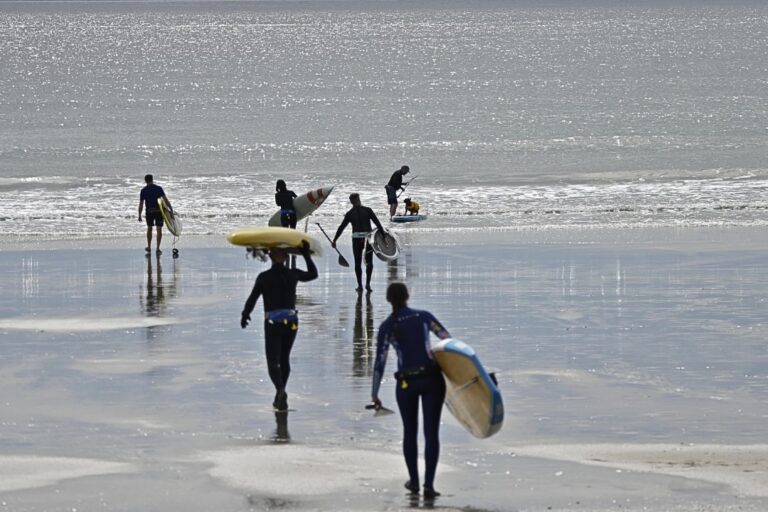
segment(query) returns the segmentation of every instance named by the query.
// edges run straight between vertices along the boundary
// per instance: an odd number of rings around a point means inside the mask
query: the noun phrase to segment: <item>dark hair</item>
[[[287,187],[285,181],[281,179],[278,179],[276,185],[276,191],[282,191],[286,190]]]
[[[356,204],[360,202],[360,197],[359,193],[352,193],[351,195],[350,193],[349,199],[352,204]]]
[[[153,175],[151,174],[146,174],[144,178],[145,183],[147,183],[148,184],[153,182]]]
[[[409,172],[409,166],[405,165],[404,165],[400,168],[400,172],[401,171],[405,173]]]
[[[409,293],[406,285],[401,282],[393,282],[388,286],[386,294],[386,299],[395,309],[406,306],[409,297]]]

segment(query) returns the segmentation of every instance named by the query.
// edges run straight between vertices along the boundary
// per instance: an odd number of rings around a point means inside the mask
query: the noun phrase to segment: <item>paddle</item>
[[[345,267],[349,267],[350,266],[348,262],[342,255],[338,249],[338,248],[334,247],[334,248],[339,256],[338,262],[341,266]],[[321,231],[332,245],[333,247],[333,243],[331,239],[319,223],[315,223],[320,229]]]
[[[402,193],[404,193],[406,188],[416,179],[417,179],[418,176],[415,176],[403,186],[402,190],[398,193],[396,197],[399,198]]]
[[[367,410],[375,410],[375,412],[374,416],[378,416],[385,415],[394,414],[394,411],[383,406],[382,406],[378,409],[375,408],[377,407],[373,404],[369,404],[365,406],[366,411]]]

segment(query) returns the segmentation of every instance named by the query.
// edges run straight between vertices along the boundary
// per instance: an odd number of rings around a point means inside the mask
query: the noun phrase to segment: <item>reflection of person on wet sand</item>
[[[370,298],[370,294],[365,294],[366,304],[365,321],[363,321],[363,295],[358,293],[355,308],[355,316],[353,330],[353,375],[357,377],[367,377],[372,375],[372,368],[373,356],[372,351],[374,340],[374,329],[373,306]]]
[[[142,308],[145,314],[149,316],[160,316],[165,302],[164,289],[162,279],[162,268],[160,259],[158,256],[156,261],[157,267],[156,282],[153,278],[153,269],[152,258],[147,258],[147,271],[146,294],[145,300],[142,301]]]

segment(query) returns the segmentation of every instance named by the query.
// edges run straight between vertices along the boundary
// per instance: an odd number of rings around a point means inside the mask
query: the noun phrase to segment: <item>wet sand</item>
[[[267,377],[259,321],[244,331],[238,326],[240,310],[257,274],[266,267],[216,238],[180,239],[181,258],[144,256],[140,238],[110,241],[46,242],[25,247],[17,243],[0,246],[0,510],[396,510],[427,506],[440,510],[665,510],[698,511],[765,510],[768,505],[768,452],[766,432],[768,274],[764,271],[768,237],[763,230],[634,230],[630,232],[460,233],[453,237],[405,229],[400,232],[406,249],[396,265],[377,261],[372,295],[356,295],[352,270],[341,268],[330,250],[318,262],[321,278],[298,289],[301,326],[293,356],[288,415],[274,415],[270,406],[273,391]],[[412,305],[435,312],[456,337],[472,344],[486,365],[497,371],[508,414],[502,432],[487,440],[474,440],[445,412],[437,487],[445,494],[433,505],[410,501],[404,494],[405,469],[400,454],[398,415],[374,417],[363,408],[369,396],[375,329],[389,312],[383,297],[387,281],[404,279],[412,289]],[[395,408],[391,378],[381,390],[386,405]],[[350,245],[339,246],[351,261]]]

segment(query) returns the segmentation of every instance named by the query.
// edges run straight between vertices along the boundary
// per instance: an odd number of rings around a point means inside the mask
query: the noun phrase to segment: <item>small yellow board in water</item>
[[[230,243],[234,245],[243,246],[261,250],[268,250],[274,248],[284,248],[296,253],[300,248],[303,241],[307,241],[310,246],[310,250],[313,255],[321,255],[321,246],[319,242],[306,233],[294,229],[279,227],[249,227],[235,230],[230,233],[227,238]]]

